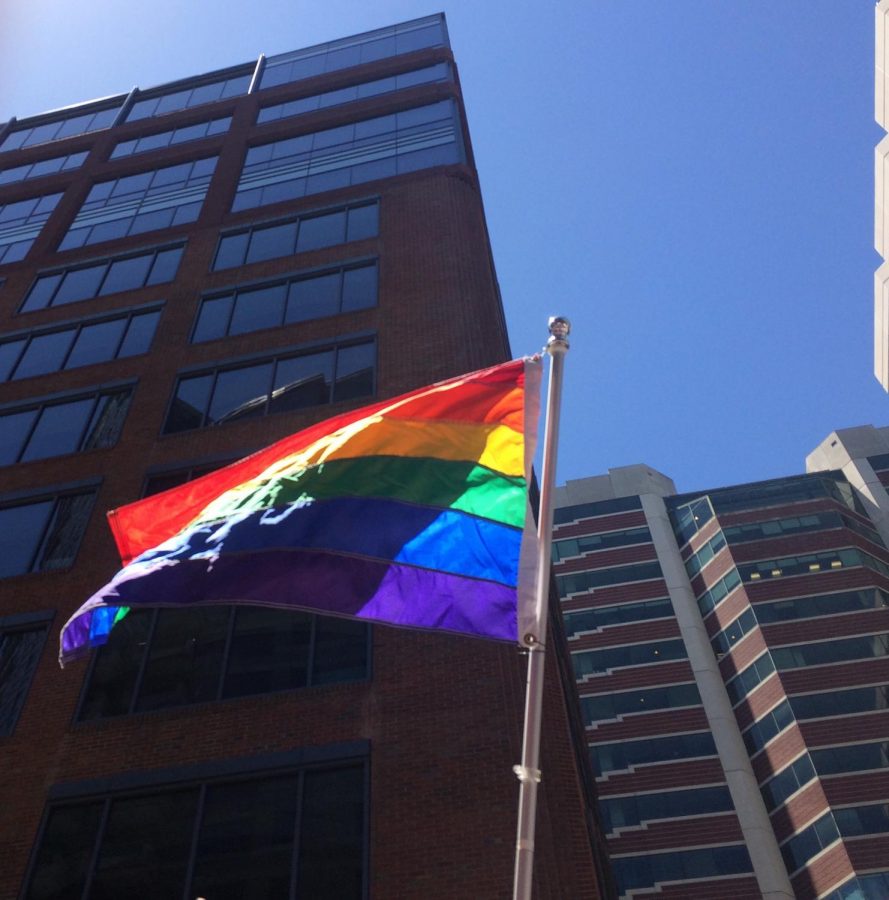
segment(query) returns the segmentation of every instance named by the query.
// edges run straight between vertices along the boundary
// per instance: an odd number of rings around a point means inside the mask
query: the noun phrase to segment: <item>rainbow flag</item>
[[[111,628],[133,607],[220,604],[257,604],[357,617],[408,627],[438,629],[503,640],[516,640],[532,623],[537,540],[529,512],[528,485],[538,429],[540,359],[518,360],[449,380],[321,422],[231,465],[183,485],[107,513],[124,568],[78,610],[62,629],[60,659],[63,665],[106,641]]]

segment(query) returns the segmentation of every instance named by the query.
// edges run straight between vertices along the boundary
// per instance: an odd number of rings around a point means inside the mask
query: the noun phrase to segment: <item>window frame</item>
[[[41,462],[47,459],[56,459],[62,456],[71,456],[90,451],[91,448],[84,449],[82,445],[90,434],[89,428],[96,414],[98,402],[103,398],[129,392],[129,399],[121,428],[122,432],[137,383],[134,379],[116,382],[85,389],[68,391],[1,405],[0,416],[33,410],[37,410],[37,416],[29,428],[19,453],[19,457],[26,452],[30,440],[39,424],[43,411],[47,408],[81,400],[93,400],[92,410],[85,418],[78,444],[78,449],[31,460],[18,459],[14,462],[0,464],[0,468],[34,462]],[[96,450],[112,449],[120,439],[119,433],[114,444]]]
[[[380,259],[376,256],[352,258],[328,265],[302,269],[271,278],[254,280],[208,291],[201,294],[189,334],[189,344],[200,344],[253,333],[271,328],[278,329],[377,308],[379,304]],[[339,275],[338,308],[333,311],[289,323],[285,321],[287,309],[287,298],[291,285],[330,275]],[[282,321],[274,325],[266,325],[234,333],[230,332],[239,296],[258,290],[282,286],[286,289],[281,313]],[[372,305],[354,309],[343,310],[345,272],[371,268],[375,269],[376,297]],[[224,333],[213,337],[195,339],[205,303],[231,296],[232,300]]]
[[[162,314],[166,304],[162,301],[118,310],[95,316],[68,320],[48,327],[25,330],[4,334],[0,340],[0,346],[20,340],[26,341],[10,371],[10,375],[4,379],[0,373],[0,384],[20,381],[71,370],[89,365],[98,365],[123,359],[128,359],[148,354],[156,335],[156,328],[149,344],[149,348],[141,353],[121,356],[120,353],[127,338],[130,325],[134,319],[142,315],[155,312]],[[68,367],[67,364],[80,334],[85,327],[126,319],[123,332],[113,355],[105,359]],[[33,339],[67,331],[72,331],[74,335],[60,367],[43,373],[16,378],[15,373]]]
[[[297,232],[302,221],[321,217],[339,212],[346,212],[348,230],[348,213],[353,209],[376,205],[378,220],[377,239],[379,235],[379,215],[381,204],[381,195],[376,194],[332,206],[322,206],[287,216],[253,220],[242,226],[221,231],[218,237],[210,265],[209,272],[229,271],[248,265],[254,265],[246,260],[250,242],[254,232],[295,223],[297,224]],[[244,260],[236,266],[217,267],[216,263],[222,242],[225,238],[235,237],[244,234],[248,235],[247,247],[244,253]],[[298,233],[293,254],[314,251],[342,245],[337,243],[304,251],[298,250]],[[269,257],[269,259],[281,259],[289,254],[276,257]],[[341,243],[351,243],[346,233],[346,239]],[[357,240],[374,240],[374,236]]]
[[[268,362],[275,366],[280,362],[329,350],[337,351],[370,343],[373,347],[375,356],[373,375],[373,389],[364,399],[370,402],[376,394],[379,357],[379,342],[376,332],[363,332],[295,346],[288,346],[278,349],[272,354],[264,353],[224,359],[214,363],[190,366],[178,371],[164,413],[159,434],[162,439],[230,423],[207,423],[207,416],[218,374]],[[202,425],[168,432],[166,426],[178,394],[179,387],[183,379],[208,375],[215,379],[202,415]],[[282,412],[291,413],[331,406],[343,401],[332,398],[324,405],[312,405]],[[271,394],[271,390],[267,395],[260,419],[270,415],[268,404]],[[333,386],[336,382],[336,361],[334,362]],[[270,383],[275,382],[273,373]]]
[[[109,256],[105,255],[82,261],[67,266],[57,267],[37,272],[24,298],[16,311],[18,315],[58,308],[136,290],[140,290],[172,284],[177,276],[187,245],[185,240],[169,242]],[[153,256],[147,275],[140,286],[102,294],[101,292],[113,264],[149,255]],[[104,265],[105,269],[99,280],[95,293],[89,296],[59,304],[53,302],[65,278],[70,273]],[[152,284],[148,283],[159,255],[165,251],[181,250],[180,257],[176,265],[176,271],[172,279]],[[42,306],[25,309],[30,295],[41,278],[50,278],[56,275],[60,276],[58,284],[52,289],[49,302]]]
[[[370,841],[371,769],[370,742],[365,739],[270,753],[249,757],[229,758],[154,770],[129,771],[106,777],[50,785],[22,884],[22,897],[28,896],[52,813],[59,808],[101,803],[102,809],[86,869],[83,891],[87,893],[94,878],[106,833],[109,810],[114,801],[156,796],[195,788],[199,795],[197,810],[192,827],[183,888],[190,887],[202,822],[200,813],[208,788],[263,781],[278,776],[292,775],[298,779],[296,802],[297,814],[291,839],[291,894],[293,889],[294,862],[298,849],[303,809],[303,787],[305,774],[361,767],[362,772],[361,851],[362,880],[361,899],[366,900],[370,889]]]
[[[12,712],[10,718],[10,727],[8,731],[0,730],[0,739],[14,735],[17,725],[28,699],[31,687],[43,654],[55,614],[54,610],[21,613],[0,617],[0,637],[13,633],[18,633],[32,631],[42,631],[43,636],[36,651],[32,668],[27,677],[27,685]]]
[[[225,628],[225,636],[213,698],[196,700],[184,703],[163,705],[147,709],[139,709],[139,703],[161,610],[169,607],[152,607],[135,610],[149,615],[145,647],[132,688],[128,706],[125,712],[83,718],[83,712],[101,650],[91,653],[72,720],[72,727],[86,727],[102,722],[135,716],[175,714],[179,711],[210,703],[214,704],[244,702],[256,698],[295,691],[316,690],[323,687],[368,684],[373,678],[373,628],[371,622],[364,622],[366,633],[365,657],[366,665],[364,675],[359,678],[336,681],[313,681],[314,652],[318,636],[318,621],[331,617],[296,609],[291,611],[311,616],[311,632],[307,658],[306,683],[256,692],[226,696],[225,688],[229,665],[232,659],[232,645],[235,635],[235,622],[238,610],[251,604],[219,604],[215,607],[228,609],[228,618]],[[287,613],[287,609],[282,608],[277,611]]]
[[[103,479],[99,476],[68,483],[48,486],[37,490],[33,488],[18,491],[0,496],[0,511],[19,506],[25,506],[52,500],[54,507],[32,554],[30,565],[26,571],[0,576],[0,580],[37,575],[45,575],[69,572],[76,563],[84,537],[89,529]],[[65,566],[43,569],[38,566],[45,552],[47,543],[52,534],[58,513],[58,504],[61,499],[75,496],[83,496],[92,498],[84,515],[83,529],[70,563]]]

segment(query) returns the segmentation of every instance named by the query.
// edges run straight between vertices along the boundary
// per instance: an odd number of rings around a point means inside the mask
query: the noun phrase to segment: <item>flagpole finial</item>
[[[561,316],[554,316],[549,318],[548,323],[548,327],[550,334],[546,348],[549,353],[567,351],[569,347],[569,343],[567,339],[571,329],[571,324],[568,318]]]

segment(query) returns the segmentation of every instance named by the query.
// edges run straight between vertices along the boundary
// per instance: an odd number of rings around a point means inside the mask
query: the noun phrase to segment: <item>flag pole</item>
[[[552,525],[552,496],[554,488],[564,357],[569,348],[570,321],[563,317],[551,317],[548,324],[550,335],[545,349],[551,359],[548,387],[546,421],[544,433],[538,520],[538,545],[536,587],[536,605],[534,630],[520,637],[520,642],[528,651],[527,687],[521,764],[512,767],[520,783],[513,900],[531,900],[537,795],[537,787],[540,780],[539,755],[545,652],[547,632]]]

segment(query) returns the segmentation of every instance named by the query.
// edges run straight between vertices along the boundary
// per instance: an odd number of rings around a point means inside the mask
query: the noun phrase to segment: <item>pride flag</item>
[[[437,384],[321,422],[229,466],[175,488],[108,513],[124,568],[76,612],[62,629],[60,659],[63,665],[106,641],[111,628],[133,607],[220,604],[257,604],[357,617],[409,627],[440,629],[502,640],[518,640],[533,620],[536,539],[527,499],[539,411],[540,360],[517,360]]]

